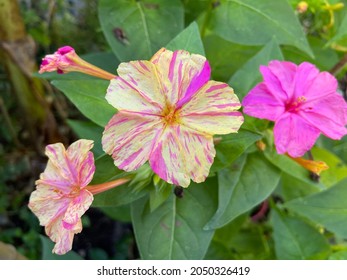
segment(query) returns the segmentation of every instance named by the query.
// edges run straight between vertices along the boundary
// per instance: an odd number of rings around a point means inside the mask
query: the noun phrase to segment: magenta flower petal
[[[66,150],[61,143],[54,144],[46,146],[46,154],[49,158],[47,167],[36,182],[36,190],[31,194],[28,206],[31,210],[39,219],[40,225],[45,226],[46,233],[56,244],[53,250],[54,253],[63,254],[71,249],[74,234],[78,233],[82,230],[81,217],[90,206],[93,200],[93,195],[85,188],[92,179],[95,169],[93,154],[89,151],[93,146],[93,141],[83,139],[75,142]]]
[[[207,177],[215,155],[212,135],[217,134],[225,134],[237,131],[244,120],[241,113],[236,111],[240,108],[239,100],[228,85],[212,81],[208,81],[210,77],[210,67],[205,57],[182,51],[172,52],[161,48],[150,61],[137,61],[121,64],[118,72],[120,77],[111,81],[106,98],[119,112],[113,117],[105,128],[102,142],[104,151],[113,157],[115,165],[127,171],[135,170],[148,160],[154,172],[167,182],[185,187],[189,185],[191,179],[196,182],[202,182]]]
[[[307,102],[304,107],[300,112],[300,116],[313,126],[317,128],[326,136],[332,139],[340,139],[347,134],[347,130],[345,126],[347,122],[347,108],[346,103],[342,96],[335,94],[333,94],[311,102]]]
[[[334,76],[327,72],[322,72],[317,75],[317,77],[310,83],[304,85],[308,88],[301,87],[305,89],[301,91],[304,94],[300,95],[298,95],[302,93],[297,93],[297,97],[304,96],[308,96],[307,101],[311,101],[325,97],[338,95],[337,90],[338,84],[336,79]]]
[[[347,134],[346,124],[347,124],[347,103],[337,91],[337,82],[334,76],[326,72],[321,72],[313,65],[307,62],[302,63],[298,66],[288,62],[272,61],[268,67],[262,66],[260,69],[264,77],[264,81],[253,88],[243,100],[244,112],[249,115],[270,120],[275,122],[274,134],[275,138],[275,144],[278,152],[283,153],[287,152],[293,157],[297,157],[301,156],[313,146],[320,133],[321,133],[333,139],[339,139]]]
[[[284,114],[281,118],[276,121],[274,128],[275,143],[277,151],[280,154],[288,153],[291,157],[300,157],[304,155],[306,151],[310,150],[319,136],[320,132],[318,129],[312,126],[300,117],[294,114]]]
[[[302,96],[306,96],[309,89],[311,87],[315,85],[315,81],[318,75],[319,75],[319,71],[314,65],[310,63],[304,62],[299,65],[295,74],[295,81],[293,81],[293,85],[295,86],[294,91],[294,96],[291,98],[294,99],[294,100],[301,97]],[[334,93],[336,89],[336,86],[333,91]],[[321,79],[317,79],[318,82]],[[317,91],[316,93],[313,94],[317,94]]]
[[[278,100],[282,102],[292,97],[293,86],[291,84],[294,79],[296,69],[296,65],[290,62],[271,61],[268,66],[260,66],[260,71],[262,74],[266,85],[270,92],[275,92],[274,97]]]
[[[284,105],[282,107],[282,102],[277,99],[267,87],[264,82],[255,86],[243,100],[242,104],[244,107],[244,113],[254,117],[271,120],[274,121],[280,117],[285,111]]]

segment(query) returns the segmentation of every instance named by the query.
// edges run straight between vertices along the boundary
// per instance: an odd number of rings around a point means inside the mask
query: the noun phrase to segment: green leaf
[[[124,205],[136,200],[140,198],[146,194],[145,190],[139,191],[135,191],[135,186],[129,186],[132,182],[131,180],[130,182],[112,189],[105,192],[100,193],[94,196],[93,207],[115,207]],[[96,168],[96,172],[94,176],[93,180],[91,184],[98,184],[113,180],[124,177],[129,176],[129,174],[119,169],[115,166],[111,157],[107,155],[98,158],[95,162]]]
[[[315,160],[320,161],[324,161],[329,167],[330,168],[324,171],[320,174],[320,179],[325,186],[329,187],[335,184],[341,180],[347,177],[347,166],[343,163],[341,159],[332,153],[327,150],[322,148],[315,147],[311,150]]]
[[[334,186],[324,191],[309,196],[296,199],[285,203],[284,206],[298,214],[307,218],[320,225],[324,226],[328,230],[344,238],[347,238],[347,206],[346,202],[347,192],[347,179],[345,179]]]
[[[106,125],[111,118],[116,112],[116,109],[109,104],[105,98],[106,90],[110,81],[98,80],[56,80],[52,81],[52,84],[64,93],[69,99],[79,110],[84,115],[95,123],[103,127]]]
[[[198,26],[196,22],[193,22],[185,29],[180,33],[171,41],[167,44],[166,48],[172,51],[179,50],[183,49],[192,53],[198,54],[205,55],[204,47],[201,39]]]
[[[107,40],[116,56],[122,61],[142,59],[148,59],[159,49],[164,46],[184,28],[184,13],[182,3],[178,0],[150,0],[146,1],[112,0],[100,0],[99,5],[98,12],[101,26]]]
[[[183,193],[183,197],[179,198],[172,194],[165,202],[152,212],[150,210],[150,204],[148,195],[131,204],[131,211],[135,235],[140,253],[142,259],[202,259],[206,252],[214,232],[213,230],[203,230],[203,226],[211,217],[216,208],[217,194],[217,182],[216,178],[211,178],[200,184],[191,184]]]
[[[172,193],[173,190],[171,185],[165,181],[161,179],[156,175],[154,175],[153,184],[153,185],[150,189],[149,193],[150,203],[150,208],[151,212],[153,211],[162,204],[169,198]]]
[[[236,256],[231,252],[233,251],[227,248],[222,244],[216,241],[212,240],[204,259],[207,260],[229,260],[236,259]]]
[[[250,210],[268,197],[275,190],[280,178],[280,173],[277,168],[270,164],[259,152],[247,155],[243,155],[229,167],[222,170],[218,173],[219,184],[218,191],[218,208],[215,214],[205,227],[205,229],[213,229],[222,227],[240,215]]]
[[[326,238],[313,227],[300,219],[295,217],[291,217],[273,210],[271,222],[273,226],[273,234],[274,238],[276,255],[278,259],[287,260],[323,259],[325,259],[330,252],[330,247]]]
[[[200,1],[192,0],[183,0],[184,7],[185,13],[185,20],[186,24],[191,22],[197,19],[199,16],[201,14],[208,9],[211,5],[211,0],[198,0]]]
[[[311,37],[313,36],[307,38],[313,51],[315,58],[314,59],[303,52],[294,47],[290,46],[282,46],[282,52],[284,56],[285,60],[293,62],[297,64],[304,62],[309,62],[314,64],[321,70],[327,71],[331,69],[339,60],[338,54],[333,49],[325,47],[326,42],[324,39],[317,37]]]
[[[346,13],[335,35],[328,43],[330,45],[334,43],[338,43],[347,41],[347,13]],[[345,45],[346,47],[346,44]]]
[[[226,135],[221,136],[222,140],[217,144],[215,145],[216,151],[216,156],[213,164],[210,171],[210,175],[226,167],[236,159],[243,153],[253,144],[262,137],[261,135],[244,129],[239,129],[238,133],[234,133]]]
[[[125,205],[137,200],[147,194],[147,191],[143,190],[138,192],[134,191],[133,187],[129,186],[129,184],[125,184],[117,187],[113,189],[101,193],[94,196],[94,200],[92,206],[95,207],[116,207]]]
[[[234,43],[228,41],[214,34],[210,34],[202,38],[208,60],[213,70],[212,73],[214,79],[218,81],[228,81],[233,74],[248,61],[250,57],[254,56],[262,48],[259,46],[247,46]]]
[[[347,164],[347,138],[346,136],[341,139],[342,140],[337,141],[324,136],[325,135],[321,135],[321,137],[319,137],[317,143],[316,141],[317,146],[324,148],[328,150],[338,156],[340,160],[342,160],[344,164]]]
[[[264,153],[265,157],[274,165],[278,167],[283,172],[293,177],[306,184],[311,186],[312,189],[316,189],[318,191],[324,189],[325,189],[325,187],[322,183],[318,183],[311,180],[310,178],[309,171],[308,171],[288,157],[284,155],[276,154],[278,153],[274,150],[266,149]]]
[[[232,252],[232,259],[238,259],[236,260],[244,259],[248,260],[253,259],[274,259],[274,253],[273,249],[272,240],[268,236],[269,234],[268,229],[265,225],[252,222],[249,218],[243,223],[241,228],[236,224],[242,221],[238,217],[228,225],[220,229],[216,230],[215,236],[213,240],[224,246],[226,252]],[[237,231],[232,230],[230,237],[227,234],[228,229],[232,229],[232,225],[236,225]],[[220,234],[221,230],[224,233]],[[236,223],[237,219],[239,221]]]
[[[281,49],[274,38],[266,44],[256,55],[249,60],[235,73],[229,81],[228,84],[233,88],[235,92],[241,100],[248,92],[252,87],[262,80],[262,77],[258,67],[261,65],[267,65],[270,60],[283,60]]]
[[[109,181],[113,180],[126,176],[127,174],[126,172],[119,169],[115,166],[112,157],[106,154],[104,154],[96,159],[95,161],[96,171],[92,180],[91,184],[100,184]]]
[[[68,119],[67,122],[77,136],[80,138],[93,140],[94,142],[94,146],[92,150],[95,158],[100,156],[104,154],[101,143],[101,139],[103,131],[103,128],[93,123],[88,121],[84,121]]]
[[[347,260],[347,248],[346,250],[340,251],[334,253],[329,256],[329,260]]]
[[[310,195],[319,192],[321,189],[317,187],[313,181],[309,183],[288,174],[289,173],[282,172],[281,180],[280,185],[280,195],[284,201],[287,201],[292,200],[296,198]]]
[[[42,260],[82,260],[83,258],[79,255],[73,251],[70,251],[63,255],[61,255],[53,254],[52,252],[54,245],[54,244],[51,240],[44,236],[40,235],[41,242],[42,246]]]
[[[217,241],[222,244],[227,248],[231,248],[233,244],[233,238],[241,231],[243,226],[249,221],[249,213],[243,213],[245,214],[240,215],[236,218],[226,225],[216,230],[213,239],[215,241]]]
[[[102,211],[104,214],[113,219],[118,221],[125,222],[131,222],[130,205],[131,204],[126,204],[116,207],[98,207],[98,209]]]
[[[287,1],[269,0],[222,0],[220,5],[213,10],[210,21],[210,28],[216,33],[227,40],[247,45],[258,45],[265,44],[270,41],[275,36],[279,44],[285,44],[292,45],[304,51],[311,56],[313,55],[301,26],[293,10]]]

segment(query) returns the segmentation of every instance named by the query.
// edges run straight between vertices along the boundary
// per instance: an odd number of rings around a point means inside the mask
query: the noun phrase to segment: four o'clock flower
[[[342,138],[347,132],[346,126],[347,122],[347,104],[341,95],[337,93],[337,79],[327,72],[321,72],[313,65],[306,62],[302,63],[298,66],[291,62],[271,61],[268,67],[262,65],[260,68],[264,81],[255,86],[243,100],[244,113],[254,117],[270,120],[275,122],[274,131],[275,144],[278,154],[288,153],[292,157],[302,157],[306,151],[310,150],[321,133],[330,138],[338,140]]]
[[[213,134],[226,134],[237,132],[243,121],[242,113],[236,111],[241,107],[238,98],[227,84],[210,80],[210,66],[205,57],[182,50],[173,52],[163,48],[154,55],[150,61],[134,61],[127,63],[121,63],[117,71],[119,76],[114,78],[109,85],[106,96],[107,101],[119,110],[108,123],[103,134],[102,142],[104,151],[113,156],[115,165],[124,170],[129,171],[137,169],[148,160],[151,167],[156,174],[167,182],[185,187],[189,185],[191,179],[197,183],[206,180],[215,155],[213,140]]]
[[[69,46],[65,46],[58,49],[55,53],[50,55],[46,55],[42,60],[39,72],[41,74],[45,72],[52,72],[57,71],[57,73],[62,74],[70,72],[81,72],[85,74],[98,77],[104,79],[108,80],[113,79],[115,75],[107,72],[89,63],[82,59],[78,56],[73,48]]]
[[[93,141],[82,139],[71,144],[67,151],[61,143],[48,145],[46,148],[46,154],[49,159],[47,166],[43,173],[40,175],[40,179],[36,181],[36,190],[31,194],[29,202],[29,207],[39,219],[41,225],[45,227],[46,233],[55,244],[53,252],[57,254],[64,254],[72,248],[74,234],[81,232],[82,228],[81,217],[90,206],[93,200],[93,194],[109,189],[129,181],[129,178],[125,178],[99,185],[88,186],[93,177],[95,169],[93,154],[89,151],[93,146]]]

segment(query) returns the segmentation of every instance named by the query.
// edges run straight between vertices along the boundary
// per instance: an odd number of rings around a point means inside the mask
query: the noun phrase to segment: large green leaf
[[[322,183],[318,182],[314,182],[310,177],[309,171],[308,171],[288,157],[284,155],[277,154],[275,150],[266,149],[264,153],[265,157],[274,165],[278,167],[280,169],[285,173],[310,186],[312,189],[316,189],[316,191],[317,191],[321,190],[326,188],[325,187]]]
[[[215,145],[216,151],[216,156],[213,164],[210,171],[210,174],[213,174],[221,169],[226,167],[241,155],[248,148],[258,140],[262,137],[260,134],[246,130],[240,129],[238,133],[234,133],[226,135],[221,136],[221,141]]]
[[[284,204],[285,207],[309,219],[318,224],[324,226],[328,230],[342,237],[347,238],[347,205],[346,201],[347,193],[347,179],[345,179],[334,186],[324,191],[305,197],[295,199]]]
[[[166,48],[171,50],[173,51],[183,49],[192,53],[201,54],[201,55],[205,55],[204,47],[200,36],[198,25],[194,22],[193,22],[185,29],[180,33],[172,40],[167,44]]]
[[[267,65],[270,60],[283,60],[282,52],[278,44],[274,38],[266,44],[261,50],[238,70],[232,77],[228,82],[241,100],[254,85],[262,80],[262,77],[258,67],[261,65]]]
[[[253,259],[275,259],[272,241],[268,236],[268,227],[262,223],[255,223],[251,221],[247,215],[242,215],[237,218],[227,225],[217,230],[213,239],[214,241],[219,243],[219,249],[224,248],[225,252],[232,253],[231,259],[238,259],[236,260],[244,259],[248,260]],[[212,247],[213,251],[208,251],[207,257],[213,258],[212,253],[220,253]],[[239,222],[243,223],[241,229],[240,227]],[[227,234],[229,230],[230,235]],[[218,255],[214,256],[218,258]],[[236,230],[233,228],[236,227]],[[221,255],[222,259],[223,255]]]
[[[97,124],[101,126],[105,126],[111,118],[116,112],[116,109],[107,102],[105,98],[106,92],[109,82],[102,80],[94,80],[90,79],[88,80],[56,80],[52,81],[52,84],[62,91],[69,99],[79,110],[83,114],[88,118]]]
[[[205,227],[205,229],[210,229],[222,227],[240,215],[250,210],[268,197],[275,190],[280,178],[280,173],[278,169],[271,164],[259,153],[253,153],[251,154],[242,156],[229,167],[218,172],[219,185],[218,189],[219,193],[218,198],[218,208],[215,214]]]
[[[212,75],[215,80],[227,82],[234,73],[248,61],[250,57],[254,56],[262,48],[259,46],[249,46],[237,44],[226,40],[217,35],[212,33],[202,38],[206,53],[208,59],[213,70]]]
[[[116,207],[98,207],[98,210],[102,211],[104,214],[113,219],[119,221],[129,223],[131,222],[130,205],[131,204],[126,204]]]
[[[290,46],[282,46],[282,52],[284,56],[285,60],[293,62],[297,64],[304,62],[310,62],[314,64],[321,70],[327,71],[331,69],[339,60],[339,56],[338,56],[337,52],[330,48],[325,47],[326,42],[323,38],[310,36],[308,39],[310,45],[313,51],[315,58],[309,56],[303,52],[294,47]]]
[[[298,218],[288,216],[284,213],[280,213],[276,211],[273,211],[272,216],[272,221],[276,255],[278,259],[291,260],[318,259],[325,259],[330,252],[330,248],[327,239],[312,226]]]
[[[291,7],[286,0],[282,0],[222,0],[219,5],[212,12],[210,23],[210,28],[220,36],[228,40],[242,44],[249,45],[259,45],[267,43],[275,36],[279,44],[285,44],[292,45],[300,49],[313,56],[313,54],[307,41],[305,35],[299,22]]]
[[[189,188],[184,190],[182,198],[177,197],[173,194],[162,204],[152,212],[150,210],[150,202],[148,196],[144,197],[139,200],[132,203],[131,213],[137,242],[140,253],[142,259],[202,259],[206,252],[214,232],[213,230],[203,230],[203,227],[213,214],[217,205],[217,182],[216,178],[211,178],[200,184],[191,184]]]
[[[104,152],[102,148],[101,141],[103,130],[103,128],[89,121],[85,121],[75,120],[68,119],[67,122],[77,136],[80,138],[93,140],[94,142],[94,146],[92,150],[93,153],[95,158],[100,156],[104,154]]]
[[[347,260],[347,249],[340,251],[338,251],[334,253],[329,256],[329,260]]]
[[[134,186],[130,185],[131,182],[118,186],[117,187],[102,193],[95,195],[92,207],[116,207],[130,203],[138,199],[146,194],[145,190],[140,191],[136,191]],[[95,161],[96,168],[96,172],[94,176],[93,180],[91,184],[99,184],[120,178],[129,176],[129,174],[119,169],[114,165],[113,160],[110,156],[104,155]],[[135,176],[132,172],[130,176]]]
[[[146,1],[138,0],[99,0],[99,18],[103,32],[113,51],[121,61],[126,61],[140,59],[148,59],[159,49],[164,46],[184,28],[184,13],[182,3],[178,0],[150,0]]]
[[[341,44],[346,47],[347,45],[347,13],[346,13],[335,35],[329,42],[329,44],[338,43],[336,44]]]
[[[204,258],[206,260],[229,260],[236,259],[235,256],[232,251],[228,248],[227,248],[222,244],[216,241],[212,240],[212,241]]]
[[[312,153],[315,160],[320,160],[325,162],[329,167],[329,168],[321,173],[320,176],[322,183],[329,187],[337,183],[341,180],[347,177],[347,167],[339,157],[325,149],[316,147],[312,148]]]
[[[309,183],[289,174],[289,173],[282,172],[280,186],[278,195],[285,201],[287,201],[292,200],[296,198],[310,195],[318,192],[322,189],[317,188],[317,187],[313,181]]]

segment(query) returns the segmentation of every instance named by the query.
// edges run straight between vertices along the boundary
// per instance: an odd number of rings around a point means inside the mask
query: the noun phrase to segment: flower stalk
[[[94,195],[104,192],[113,188],[121,185],[126,183],[130,181],[132,179],[129,177],[124,177],[126,178],[121,178],[113,181],[102,183],[103,184],[89,185],[85,188]]]

